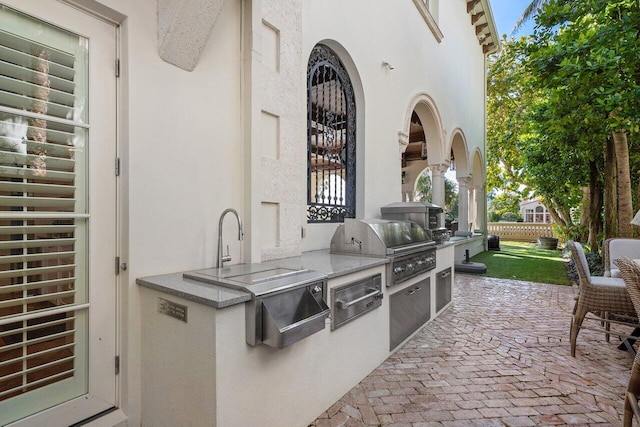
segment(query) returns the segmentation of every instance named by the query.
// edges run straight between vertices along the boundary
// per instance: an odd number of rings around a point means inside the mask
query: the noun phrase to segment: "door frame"
[[[111,288],[106,290],[111,306],[106,316],[96,319],[94,311],[89,310],[88,343],[88,393],[61,404],[26,417],[11,423],[7,426],[70,425],[120,406],[120,377],[117,373],[116,361],[119,360],[121,315],[120,311],[121,295],[120,289],[122,278],[119,274],[120,266],[113,261],[118,259],[122,244],[122,202],[121,181],[115,172],[114,163],[105,159],[100,169],[107,168],[113,172],[113,200],[108,204],[114,209],[109,213],[113,221],[115,234],[109,248],[113,253],[109,255],[109,266],[111,273],[108,282]],[[113,30],[113,38],[110,42],[117,60],[120,56],[120,23],[125,16],[117,16],[118,19],[110,19],[105,12],[115,12],[107,8],[98,8],[99,4],[92,5],[96,11],[72,0],[0,0],[0,3],[40,20],[89,38],[81,28],[76,28],[78,20],[83,20],[82,24],[85,28],[89,27],[92,19],[111,26]],[[120,131],[121,93],[120,82],[116,75],[116,64],[113,60],[113,108],[108,119],[110,136],[107,138],[112,141],[113,162],[120,157]],[[89,220],[89,236],[88,240],[89,252],[88,266],[90,271],[89,277],[99,268],[95,266],[95,252],[102,244],[98,245],[93,230],[96,226]],[[112,322],[113,334],[103,340],[99,333],[105,321]],[[97,194],[95,178],[88,183],[89,205],[92,206],[92,194]],[[90,105],[95,104],[91,97],[97,87],[96,78],[89,77],[89,87]],[[89,156],[89,174],[94,174],[97,166]],[[95,293],[89,284],[89,302],[95,305]],[[103,381],[107,374],[110,383],[104,391],[98,383]],[[98,366],[104,366],[101,371],[96,379],[96,370]],[[74,23],[69,25],[70,15],[73,15]],[[105,271],[105,266],[100,266],[101,271]],[[92,138],[90,133],[89,138],[89,146]],[[105,347],[113,350],[104,351]],[[96,48],[90,48],[90,52]]]

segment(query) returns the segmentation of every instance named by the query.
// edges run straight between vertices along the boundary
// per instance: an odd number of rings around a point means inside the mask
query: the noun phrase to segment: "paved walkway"
[[[397,426],[472,426],[621,425],[624,393],[633,359],[627,352],[617,350],[618,339],[614,336],[608,344],[603,334],[585,330],[580,331],[575,359],[569,355],[569,324],[575,290],[569,287],[462,275],[456,275],[453,306],[429,324],[312,424],[319,427],[336,426],[392,425]]]

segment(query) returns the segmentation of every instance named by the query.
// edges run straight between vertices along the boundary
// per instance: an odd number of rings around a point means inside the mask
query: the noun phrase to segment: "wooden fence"
[[[492,222],[488,224],[488,235],[498,235],[502,240],[525,241],[536,241],[538,237],[554,237],[552,231],[551,224],[545,223],[533,223],[511,222]]]

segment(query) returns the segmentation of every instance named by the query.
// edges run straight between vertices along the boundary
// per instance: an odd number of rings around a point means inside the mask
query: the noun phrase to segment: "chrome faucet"
[[[235,209],[230,208],[223,211],[221,215],[219,220],[218,243],[218,250],[216,268],[222,268],[224,262],[231,261],[231,257],[229,253],[229,248],[227,244],[227,254],[223,256],[222,230],[223,222],[224,218],[227,213],[233,213],[237,219],[238,225],[238,240],[242,241],[244,236],[242,222],[239,215]]]

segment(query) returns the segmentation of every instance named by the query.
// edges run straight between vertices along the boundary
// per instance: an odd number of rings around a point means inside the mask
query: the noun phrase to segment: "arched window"
[[[535,221],[533,221],[537,223],[541,223],[545,222],[545,219],[544,210],[543,206],[538,206],[535,208],[536,214]]]
[[[307,132],[308,154],[307,195],[307,222],[341,222],[346,218],[355,218],[356,182],[356,109],[353,88],[347,71],[335,52],[326,46],[318,45],[312,50],[308,64],[307,79],[308,122]]]

